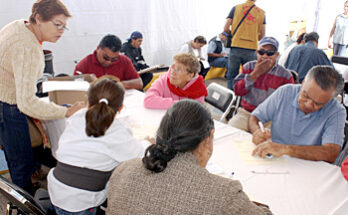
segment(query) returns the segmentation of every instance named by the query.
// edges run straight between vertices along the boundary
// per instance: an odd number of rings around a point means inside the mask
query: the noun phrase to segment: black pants
[[[153,76],[153,74],[149,72],[150,73],[144,73],[139,76],[141,77],[143,84],[143,88],[152,80]]]

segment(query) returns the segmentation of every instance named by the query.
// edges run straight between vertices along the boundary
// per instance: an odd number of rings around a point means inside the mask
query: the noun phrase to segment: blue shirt
[[[328,65],[333,66],[331,61],[327,58],[326,54],[321,50],[317,48],[313,42],[309,41],[303,45],[301,45],[294,47],[291,51],[285,64],[285,67],[290,70],[293,70],[297,72],[299,76],[300,82],[302,82],[308,72],[313,66],[318,65]]]
[[[346,115],[344,107],[335,99],[331,99],[326,105],[316,112],[306,114],[299,109],[298,102],[299,93],[301,89],[301,85],[287,84],[279,88],[253,111],[252,115],[256,117],[264,123],[272,120],[271,132],[272,134],[272,141],[278,143],[290,145],[303,145],[307,146],[314,145],[321,145],[327,143],[337,144],[342,146],[344,138],[344,130]]]

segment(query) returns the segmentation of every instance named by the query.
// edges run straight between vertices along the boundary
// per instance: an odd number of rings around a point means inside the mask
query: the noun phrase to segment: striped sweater
[[[241,107],[250,112],[251,112],[260,104],[267,98],[279,87],[285,84],[294,83],[294,80],[290,70],[285,69],[283,66],[276,64],[269,72],[258,77],[258,78],[254,83],[250,78],[250,73],[252,73],[255,68],[257,61],[251,61],[243,65],[242,72],[234,79],[233,84],[234,91],[237,96],[242,96]]]

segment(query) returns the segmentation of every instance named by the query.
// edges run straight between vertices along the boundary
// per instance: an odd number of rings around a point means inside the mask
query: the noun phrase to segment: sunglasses
[[[267,56],[272,56],[277,53],[275,52],[277,51],[269,51],[261,50],[257,50],[257,53],[262,56],[262,55],[267,54]]]
[[[102,55],[102,56],[106,62],[107,61],[113,62],[116,61],[118,58],[117,57],[111,58],[110,57],[106,55]]]

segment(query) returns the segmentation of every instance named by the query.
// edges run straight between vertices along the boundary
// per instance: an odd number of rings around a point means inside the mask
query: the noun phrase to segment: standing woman
[[[344,12],[343,14],[339,14],[336,18],[334,24],[332,28],[329,36],[328,47],[330,48],[332,47],[331,42],[331,37],[333,37],[333,42],[332,40],[333,46],[333,54],[335,55],[342,56],[346,56],[348,43],[348,1],[346,1],[344,5]]]
[[[56,42],[62,35],[66,29],[67,20],[71,15],[63,3],[58,0],[39,0],[34,3],[29,21],[23,20],[17,20],[7,25],[0,30],[0,137],[5,154],[11,177],[13,183],[23,188],[33,195],[34,191],[31,180],[31,176],[34,170],[34,165],[29,132],[27,120],[27,116],[44,120],[68,117],[83,106],[82,102],[75,104],[70,108],[59,106],[53,103],[49,103],[42,101],[35,95],[36,91],[36,82],[42,76],[45,64],[42,43],[46,41],[51,42]]]

